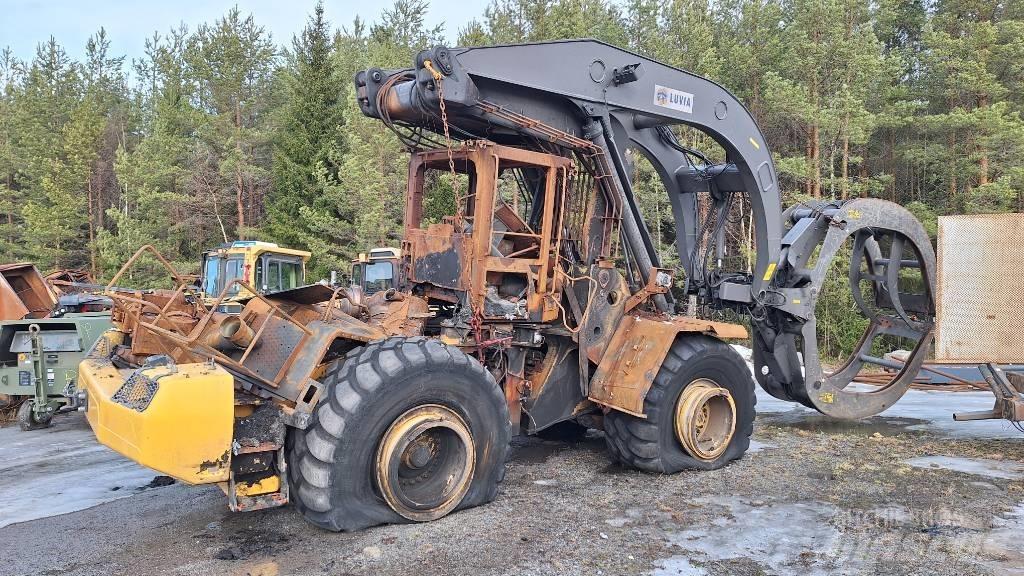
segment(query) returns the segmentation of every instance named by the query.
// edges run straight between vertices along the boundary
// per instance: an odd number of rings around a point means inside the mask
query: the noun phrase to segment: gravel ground
[[[306,524],[291,507],[245,514],[229,514],[223,494],[215,487],[152,486],[152,472],[127,468],[118,455],[82,441],[90,435],[81,415],[64,416],[56,430],[27,434],[10,427],[0,430],[0,482],[0,522],[25,519],[0,528],[0,574],[81,575],[104,574],[227,574],[272,576],[278,574],[384,575],[714,574],[1024,574],[1024,437],[1003,434],[958,436],[923,417],[880,416],[856,423],[837,423],[765,398],[761,402],[752,453],[721,471],[659,476],[625,470],[609,462],[600,433],[571,444],[528,438],[516,439],[507,477],[496,502],[427,524],[385,526],[348,534],[327,533]],[[924,402],[946,416],[972,396],[941,392]],[[119,499],[96,505],[99,491]],[[35,505],[15,507],[8,503],[32,498]]]

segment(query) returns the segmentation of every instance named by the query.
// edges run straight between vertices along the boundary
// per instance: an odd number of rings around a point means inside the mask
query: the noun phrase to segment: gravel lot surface
[[[659,476],[627,471],[609,462],[600,432],[574,444],[527,438],[516,439],[507,477],[496,502],[427,524],[386,526],[348,534],[327,533],[305,523],[292,507],[245,514],[229,514],[223,494],[216,487],[160,486],[153,474],[96,445],[81,414],[60,417],[54,430],[24,433],[12,425],[0,430],[0,574],[67,575],[118,574],[223,574],[440,575],[655,574],[659,575],[750,574],[1024,574],[1024,437],[998,422],[949,424],[950,413],[965,406],[992,404],[984,394],[911,392],[905,403],[913,408],[909,417],[896,408],[886,414],[855,423],[829,421],[807,410],[761,397],[752,452],[722,471]]]

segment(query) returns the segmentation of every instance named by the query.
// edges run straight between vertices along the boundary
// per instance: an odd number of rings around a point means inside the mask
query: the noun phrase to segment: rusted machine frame
[[[259,294],[254,287],[240,279],[231,281],[207,308],[197,294],[190,294],[193,277],[178,273],[166,258],[152,246],[147,245],[137,250],[112,279],[105,292],[115,302],[118,313],[124,315],[129,331],[150,333],[161,352],[179,362],[213,360],[238,377],[237,385],[246,391],[282,402],[282,408],[293,417],[290,422],[300,427],[304,425],[320,397],[321,385],[314,379],[330,347],[339,339],[364,342],[382,338],[391,333],[403,333],[413,328],[393,317],[384,318],[380,328],[358,321],[345,313],[339,301],[350,296],[345,288],[334,289],[322,310],[306,310],[302,321],[289,312],[283,299]],[[239,317],[242,321],[262,317],[258,325],[254,325],[252,338],[231,355],[217,348],[220,342],[219,325],[227,316],[216,311],[237,287],[254,293]],[[146,299],[149,291],[127,292],[112,286],[146,253],[152,254],[176,282],[175,290],[154,291],[167,300],[160,305]],[[261,374],[246,365],[246,361],[263,340],[274,318],[294,327],[299,335],[281,364],[273,368],[274,375]],[[409,308],[408,301],[393,307],[397,314],[410,314],[414,322],[423,315]],[[182,327],[173,322],[175,315],[183,313],[193,320]],[[393,299],[382,293],[383,300],[407,300],[396,295]],[[350,301],[353,305],[366,309],[365,305]]]
[[[502,144],[575,156],[598,181],[602,196],[620,219],[619,233],[608,239],[620,241],[631,295],[641,291],[647,270],[658,265],[659,257],[633,191],[626,154],[630,148],[650,161],[669,198],[676,223],[676,247],[686,278],[681,291],[708,309],[726,309],[750,317],[755,377],[764,389],[780,399],[802,403],[836,418],[855,419],[875,414],[891,405],[904,392],[930,345],[934,299],[931,290],[917,295],[899,291],[900,268],[918,266],[926,283],[933,283],[934,255],[921,222],[900,206],[874,199],[808,203],[783,215],[781,193],[771,152],[756,122],[735,95],[710,80],[599,41],[582,39],[538,43],[451,48],[437,46],[418,52],[411,69],[398,70],[366,69],[355,76],[356,98],[364,115],[382,120],[414,151],[424,142],[422,130],[444,135],[445,141],[489,139]],[[814,311],[821,292],[825,266],[808,268],[810,256],[820,249],[829,264],[849,230],[863,253],[885,276],[871,282],[878,301],[897,322],[888,326],[889,318],[872,319],[873,328],[843,371],[827,375],[818,356]],[[847,387],[859,366],[874,362],[869,349],[875,336],[899,331],[916,341],[906,372],[883,390],[866,393]],[[726,216],[736,196],[749,200],[756,257],[750,271],[722,265],[722,257],[712,258],[708,250],[724,251]],[[700,131],[725,150],[725,162],[715,162],[699,151],[682,146],[670,127],[681,124]],[[878,257],[878,237],[893,242],[885,247],[894,253],[913,250],[916,259]],[[649,298],[660,313],[673,310],[671,293]],[[712,209],[705,215],[698,208],[698,194],[709,194]],[[532,66],[532,61],[557,61],[559,66]],[[854,280],[876,276],[851,270]],[[597,264],[591,252],[587,265]],[[871,316],[859,302],[858,311]]]
[[[130,325],[147,329],[158,328],[154,333],[159,333],[167,331],[157,326],[162,321],[165,325],[173,327],[180,334],[170,317],[170,313],[182,311],[172,309],[176,303],[187,304],[184,296],[189,287],[191,277],[180,274],[158,250],[151,245],[144,245],[132,255],[106,285],[104,293],[115,305],[115,320],[119,312],[130,319]],[[144,299],[142,291],[127,291],[114,287],[123,275],[133,268],[142,256],[147,253],[152,254],[175,282],[175,289],[162,307]],[[195,298],[192,307],[192,312],[197,314],[207,312],[199,299]],[[156,342],[166,355],[173,356],[173,350],[163,341],[157,338]],[[155,314],[155,320],[151,322],[143,322],[144,311],[148,309]]]
[[[486,293],[486,278],[488,273],[520,273],[536,284],[536,291],[529,292],[527,306],[531,321],[548,322],[557,318],[563,277],[551,272],[553,263],[557,263],[562,240],[561,225],[553,235],[555,206],[557,202],[560,213],[559,225],[564,214],[564,196],[572,161],[567,158],[483,142],[468,142],[451,152],[454,161],[472,162],[475,172],[474,191],[465,197],[467,201],[466,212],[472,212],[471,253],[463,255],[467,262],[460,274],[460,287],[469,293],[472,307],[478,311],[483,310]],[[538,242],[536,258],[491,256],[491,242],[496,233],[493,228],[498,192],[498,168],[503,160],[528,165],[546,170],[543,213],[540,224],[540,234],[502,231],[502,235],[534,238]],[[410,160],[406,200],[404,254],[407,259],[424,256],[418,248],[430,243],[428,239],[440,235],[430,234],[429,229],[421,228],[424,178],[423,174],[429,165],[446,165],[449,151],[440,149],[414,153]],[[462,206],[457,206],[456,221],[461,218]],[[431,229],[447,231],[447,223]],[[451,235],[460,234],[452,224]],[[415,272],[410,271],[410,278],[416,280]],[[560,180],[563,189],[555,190]],[[479,265],[468,264],[475,259]]]
[[[141,247],[126,261],[115,275],[111,279],[108,283],[105,291],[110,293],[122,276],[135,265],[138,260],[147,252],[157,259],[160,264],[164,267],[175,281],[176,285],[184,285],[198,277],[191,275],[181,275],[166,258],[153,246],[148,244]]]
[[[229,283],[188,335],[163,328],[155,322],[139,322],[141,326],[176,344],[190,353],[203,358],[213,360],[233,373],[247,380],[258,382],[263,390],[277,398],[294,404],[295,412],[307,415],[311,413],[321,395],[322,387],[312,376],[320,365],[329,347],[339,338],[346,338],[358,341],[367,341],[385,336],[383,332],[373,332],[367,336],[361,336],[338,325],[319,320],[306,325],[296,319],[270,298],[255,291],[253,287],[238,278]],[[267,310],[253,313],[265,316],[237,360],[210,345],[209,340],[217,335],[210,330],[217,308],[230,294],[235,285],[255,293],[245,308],[249,310],[253,300],[260,301]],[[266,378],[245,366],[245,362],[253,351],[260,345],[266,329],[274,316],[293,325],[303,333],[300,340],[293,345],[289,355],[272,378]],[[324,314],[331,314],[331,309],[327,308]],[[241,317],[247,315],[244,310]]]
[[[673,270],[650,267],[644,287],[631,295],[617,281],[604,289],[620,292],[623,304],[600,310],[601,319],[591,319],[593,300],[606,297],[591,275],[571,276],[565,271],[561,251],[563,240],[566,196],[573,164],[571,158],[503,146],[484,141],[467,141],[453,149],[424,150],[411,154],[406,202],[404,258],[410,269],[408,277],[413,283],[429,281],[416,275],[418,261],[449,250],[457,250],[459,229],[473,227],[465,242],[459,281],[449,289],[467,294],[474,319],[477,323],[524,324],[539,332],[563,314],[563,326],[587,353],[579,359],[599,364],[584,400],[643,417],[643,400],[678,333],[702,333],[722,338],[745,338],[748,334],[742,326],[673,317],[662,313],[639,310],[641,306],[668,292],[673,283]],[[499,210],[498,170],[503,161],[545,169],[542,212],[538,231],[494,231],[494,221]],[[505,341],[484,340],[478,332],[471,346],[478,351],[486,347],[503,347],[507,362],[504,372],[504,389],[514,430],[518,430],[524,401],[545,388],[552,367],[527,375],[525,364],[527,347]],[[459,213],[452,216],[451,221],[421,229],[426,169],[451,170],[449,161],[474,175],[469,184],[473,188],[457,201]],[[529,318],[508,319],[488,316],[482,312],[490,272],[522,274],[527,277]],[[505,236],[526,236],[537,242],[537,257],[492,256],[491,249],[496,233]],[[586,345],[578,333],[593,320],[606,329],[599,345]],[[581,307],[573,290],[562,291],[566,282],[572,285],[579,281],[588,281],[588,296],[585,307]],[[611,259],[598,258],[596,265],[604,278],[620,277]],[[587,196],[588,211],[583,222],[591,222],[594,189]],[[563,294],[568,296],[572,315],[561,305]],[[603,238],[601,252],[616,243]],[[602,219],[602,229],[608,229],[609,218]],[[578,326],[569,326],[568,319],[573,318]]]

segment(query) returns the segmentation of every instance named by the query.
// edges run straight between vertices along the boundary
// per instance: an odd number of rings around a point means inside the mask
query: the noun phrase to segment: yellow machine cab
[[[396,248],[383,247],[373,249],[366,253],[360,253],[357,259],[352,261],[352,284],[360,286],[364,291],[368,295],[384,290],[396,287],[398,280],[398,274],[401,250]]]
[[[205,304],[211,304],[229,283],[238,278],[263,293],[270,293],[295,288],[305,284],[305,268],[311,253],[306,251],[283,248],[274,243],[252,240],[238,240],[203,253],[201,290]],[[228,298],[221,306],[223,312],[239,312],[241,308],[237,301],[254,296],[248,290],[236,284]]]

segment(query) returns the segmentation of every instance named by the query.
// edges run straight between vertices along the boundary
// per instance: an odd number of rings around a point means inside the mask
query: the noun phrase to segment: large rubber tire
[[[414,407],[431,404],[446,406],[458,414],[469,428],[475,447],[475,467],[469,487],[455,511],[493,501],[505,473],[505,462],[510,440],[510,420],[504,395],[489,372],[480,363],[458,349],[424,337],[405,338],[397,337],[374,342],[356,349],[330,367],[323,380],[326,390],[314,413],[314,422],[305,430],[289,429],[287,446],[291,500],[307,520],[320,527],[335,531],[357,530],[380,524],[410,522],[390,508],[378,490],[375,463],[381,439],[395,420]]]
[[[645,398],[646,419],[612,410],[605,416],[605,438],[609,451],[622,465],[650,472],[670,474],[686,469],[711,470],[719,468],[741,457],[748,449],[754,421],[756,400],[754,382],[745,362],[731,346],[717,339],[702,335],[685,334],[677,337]],[[729,390],[736,407],[736,419],[735,430],[728,446],[720,456],[710,461],[694,458],[685,451],[675,433],[675,413],[677,402],[685,386],[701,378],[709,379]]]

